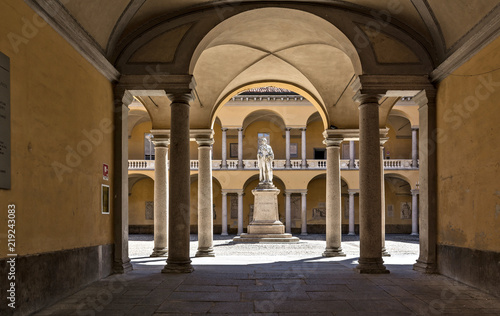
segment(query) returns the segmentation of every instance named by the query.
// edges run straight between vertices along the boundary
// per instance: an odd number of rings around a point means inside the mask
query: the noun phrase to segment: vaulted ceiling
[[[342,128],[356,128],[358,121],[357,110],[352,101],[354,91],[348,87],[361,75],[395,75],[430,76],[438,81],[500,30],[500,1],[496,0],[350,0],[282,1],[146,0],[24,0],[49,22],[93,64],[111,80],[118,80],[122,76],[145,76],[142,83],[157,82],[157,76],[192,75],[197,83],[190,121],[192,128],[208,128],[214,123],[219,106],[236,94],[251,87],[271,85],[292,90],[303,95],[316,106],[325,126],[332,124]],[[139,97],[152,118],[154,128],[166,128],[170,125],[169,100],[164,94],[146,95]],[[396,98],[388,98],[382,101],[381,122],[382,127]]]

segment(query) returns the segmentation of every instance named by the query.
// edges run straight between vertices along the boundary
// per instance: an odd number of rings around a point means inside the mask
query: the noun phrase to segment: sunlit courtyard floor
[[[346,257],[328,258],[320,257],[325,247],[325,235],[298,236],[302,241],[297,244],[232,244],[232,236],[214,236],[215,258],[192,258],[194,273],[178,275],[159,273],[165,264],[165,258],[150,258],[153,246],[152,235],[131,235],[129,244],[134,270],[126,275],[115,275],[94,283],[54,305],[42,311],[37,315],[201,315],[205,314],[224,315],[427,315],[500,315],[500,300],[475,289],[439,275],[425,275],[412,270],[418,251],[418,237],[406,235],[387,235],[386,247],[391,256],[383,259],[391,273],[383,275],[360,275],[353,270],[359,255],[359,238],[355,236],[343,236],[343,247]],[[191,255],[195,255],[197,246],[196,235],[191,235]]]

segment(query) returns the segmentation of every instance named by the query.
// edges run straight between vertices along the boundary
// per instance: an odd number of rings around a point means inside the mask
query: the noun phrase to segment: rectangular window
[[[108,185],[101,184],[101,210],[102,214],[109,214],[110,212],[110,189]]]
[[[151,133],[145,133],[144,136],[144,159],[147,160],[154,160],[155,158],[155,152],[154,148],[155,148],[154,144],[152,141],[153,136],[152,135]]]
[[[293,158],[298,158],[298,144],[296,143],[290,143],[290,157]]]
[[[314,159],[322,159],[320,160],[326,159],[326,149],[324,148],[314,148]]]
[[[230,158],[238,158],[238,143],[230,143]]]

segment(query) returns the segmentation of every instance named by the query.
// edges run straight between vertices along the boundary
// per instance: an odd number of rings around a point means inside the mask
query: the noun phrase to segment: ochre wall
[[[411,208],[412,201],[411,190],[409,185],[406,181],[392,178],[386,178],[385,183],[385,217],[386,225],[406,225],[411,226],[412,223],[411,216],[407,219],[402,219],[401,212],[401,203],[408,203]],[[394,206],[393,207],[393,216],[390,216],[388,210],[390,205]]]
[[[129,193],[129,225],[153,225],[154,221],[152,220],[146,220],[145,215],[145,201],[154,201],[154,181],[149,178],[145,178],[136,182]]]
[[[112,133],[113,101],[112,87],[109,81],[104,77],[50,27],[42,24],[41,20],[23,1],[9,0],[0,2],[0,50],[11,59],[11,122],[12,190],[0,190],[0,207],[5,210],[0,213],[0,226],[7,227],[7,204],[16,204],[16,254],[23,255],[113,243],[112,230],[112,214],[101,214],[101,184],[111,185],[111,196],[113,195],[111,181],[102,180],[102,164],[107,163],[110,167],[109,180],[113,177]],[[72,166],[68,166],[66,160],[68,152],[65,148],[80,149],[85,155],[73,161]],[[90,143],[85,133],[93,131],[103,137],[96,136],[95,144]],[[58,163],[67,165],[61,168],[59,178],[53,166]],[[0,257],[6,256],[4,247],[0,252]],[[8,39],[14,39],[14,46]],[[34,26],[33,19],[40,27]]]
[[[150,133],[152,126],[151,121],[147,121],[149,122],[144,122],[136,125],[132,131],[131,136],[128,141],[128,149],[129,155],[128,159],[132,159],[143,160],[145,156],[144,157],[145,152],[144,147],[145,146],[144,141],[145,133]]]
[[[500,252],[500,182],[500,166],[499,162],[500,152],[500,112],[499,108],[500,88],[500,38],[498,38],[473,57],[439,84],[437,99],[437,126],[440,131],[437,150],[438,170],[438,244]]]
[[[385,156],[386,159],[388,155],[392,159],[411,159],[412,151],[412,142],[411,138],[409,139],[400,139],[396,138],[396,132],[392,126],[387,125],[389,129],[388,135],[389,139],[384,145],[386,155]]]
[[[190,226],[198,226],[198,185],[197,174],[191,175],[192,179],[190,187]],[[222,225],[222,197],[220,184],[214,180],[212,181],[213,203],[215,206],[216,219],[213,220],[213,225]],[[229,212],[229,203],[228,205],[228,214]]]
[[[306,155],[307,159],[314,159],[314,148],[326,148],[323,142],[324,138],[322,134],[325,130],[322,121],[315,121],[307,125],[306,136]]]
[[[285,159],[285,146],[286,142],[284,137],[285,131],[280,129],[280,127],[272,122],[268,121],[256,121],[248,126],[244,131],[243,148],[243,159],[257,159],[258,141],[258,133],[270,133],[270,144],[273,150],[275,159]]]

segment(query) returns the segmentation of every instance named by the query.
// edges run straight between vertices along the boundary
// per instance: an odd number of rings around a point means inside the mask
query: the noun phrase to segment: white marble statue
[[[258,165],[260,172],[259,179],[260,183],[268,184],[272,184],[273,175],[272,170],[272,162],[274,158],[274,154],[271,146],[267,144],[267,139],[262,137],[259,141],[258,153],[257,154],[258,161]]]

